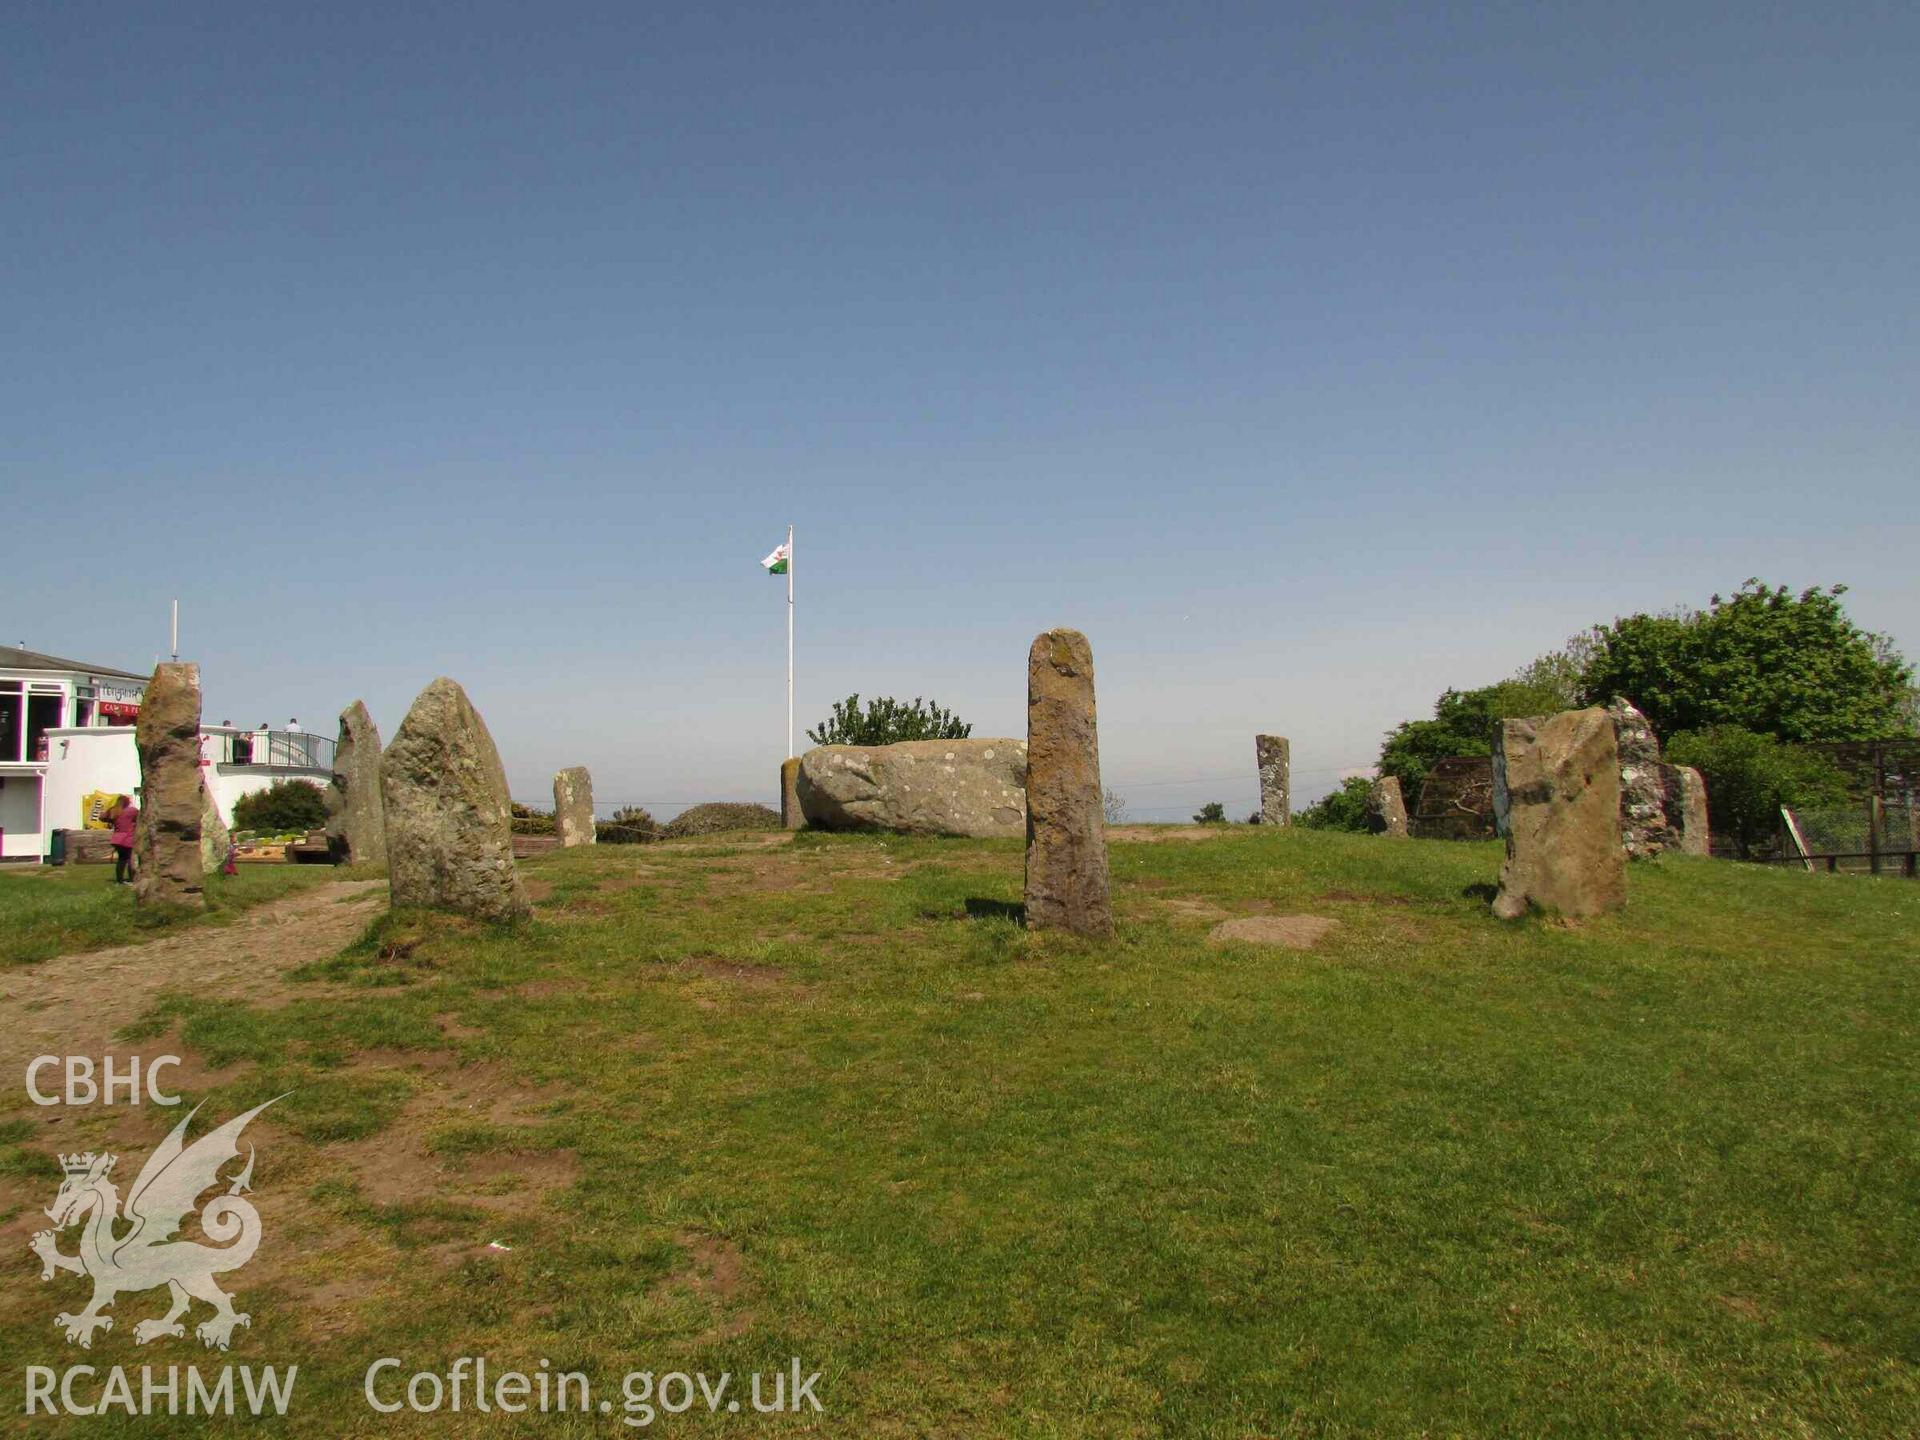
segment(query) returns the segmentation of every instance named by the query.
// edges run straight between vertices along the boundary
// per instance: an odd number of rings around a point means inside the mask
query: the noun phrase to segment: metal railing
[[[212,759],[218,764],[270,768],[333,769],[335,739],[306,732],[274,730],[239,730],[214,727],[206,731],[213,743]]]

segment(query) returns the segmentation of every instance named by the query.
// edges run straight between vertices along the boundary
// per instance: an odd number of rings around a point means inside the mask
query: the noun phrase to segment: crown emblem
[[[97,1159],[103,1158],[91,1152],[68,1155],[63,1153],[59,1157],[63,1171],[69,1175],[85,1175],[90,1173]],[[110,1170],[117,1157],[105,1156],[105,1170]]]

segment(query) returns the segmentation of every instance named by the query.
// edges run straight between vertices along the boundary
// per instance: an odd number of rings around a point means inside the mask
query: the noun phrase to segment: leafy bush
[[[233,829],[259,833],[305,833],[324,826],[327,819],[326,798],[319,788],[303,780],[283,779],[263,790],[250,793],[240,798],[233,807]]]
[[[513,833],[527,835],[552,835],[556,830],[554,815],[549,811],[543,811],[515,802],[511,802],[511,828]]]
[[[1222,802],[1207,802],[1193,817],[1193,822],[1200,825],[1221,824],[1229,823]]]
[[[1665,751],[1671,763],[1698,768],[1706,785],[1710,821],[1713,831],[1732,840],[1742,857],[1769,851],[1781,829],[1780,807],[1831,805],[1846,798],[1845,777],[1825,756],[1734,725],[1719,725],[1695,732],[1680,732],[1670,738]]]
[[[1341,786],[1308,807],[1296,817],[1295,823],[1305,829],[1364,832],[1369,829],[1367,807],[1372,782],[1364,776],[1354,776],[1343,780]]]
[[[834,705],[830,717],[817,728],[807,730],[808,739],[816,745],[838,744],[872,746],[915,740],[969,738],[972,726],[933,702],[916,697],[909,705],[888,697],[875,698],[862,708],[857,692]]]
[[[781,828],[781,820],[777,811],[763,805],[739,803],[709,803],[692,807],[678,815],[659,832],[662,839],[672,839],[705,835],[734,830],[777,830]]]

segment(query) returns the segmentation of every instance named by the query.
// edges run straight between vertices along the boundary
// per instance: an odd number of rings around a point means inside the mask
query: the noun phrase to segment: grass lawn
[[[121,1146],[130,1171],[179,1112],[37,1113],[9,1086],[0,1120],[0,1245],[16,1258],[0,1291],[0,1333],[13,1379],[23,1365],[299,1364],[296,1403],[269,1434],[618,1435],[623,1373],[820,1371],[821,1414],[794,1420],[693,1410],[655,1423],[673,1434],[812,1432],[848,1436],[1909,1436],[1920,1432],[1920,885],[1674,858],[1634,868],[1626,913],[1586,924],[1496,922],[1469,889],[1495,877],[1498,847],[1235,827],[1212,838],[1113,845],[1119,939],[1094,945],[1021,930],[1019,844],[809,835],[555,853],[526,863],[538,917],[504,933],[437,917],[389,916],[339,958],[310,967],[281,1008],[245,1008],[215,995],[165,996],[120,1048],[188,1055],[183,1088],[216,1119],[291,1090],[255,1127],[261,1252],[228,1282],[254,1321],[224,1358],[188,1340],[135,1346],[132,1323],[164,1308],[158,1291],[121,1297],[118,1326],[81,1353],[49,1321],[85,1298],[76,1277],[43,1286],[25,1245],[58,1181],[54,1151]],[[375,1415],[361,1395],[368,1362],[398,1356],[400,1377],[483,1354],[493,1369],[584,1371],[613,1415]],[[1219,919],[1261,913],[1331,916],[1340,925],[1310,953],[1207,944]],[[64,1421],[79,1433],[257,1433],[256,1421],[128,1420]],[[0,916],[38,915],[68,881],[6,877]]]
[[[218,922],[250,907],[331,877],[325,866],[241,865],[236,876],[210,875],[206,888],[208,907],[202,915],[175,913],[158,917],[135,910],[132,886],[115,886],[112,865],[33,866],[0,868],[0,968],[86,950],[136,943],[182,925]]]

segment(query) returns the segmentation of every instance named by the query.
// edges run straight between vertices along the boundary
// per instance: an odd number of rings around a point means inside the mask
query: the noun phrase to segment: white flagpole
[[[787,758],[794,758],[794,577],[793,527],[790,523],[787,545],[788,607],[788,647],[787,706]]]

